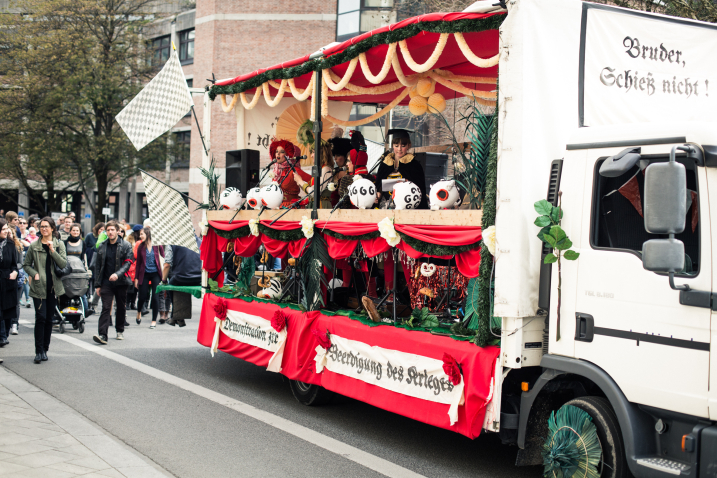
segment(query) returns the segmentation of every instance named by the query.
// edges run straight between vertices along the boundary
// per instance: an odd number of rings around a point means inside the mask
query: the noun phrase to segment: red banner
[[[471,438],[478,437],[482,428],[486,406],[492,393],[495,365],[500,351],[498,347],[480,348],[473,344],[420,331],[412,331],[389,326],[368,327],[359,321],[340,316],[328,316],[318,312],[305,313],[287,308],[280,308],[277,304],[239,299],[227,299],[229,309],[236,310],[270,319],[279,308],[288,315],[287,328],[288,335],[283,357],[281,373],[291,379],[322,386],[335,392],[419,421],[460,433]],[[461,365],[465,387],[465,404],[458,408],[458,422],[451,426],[447,415],[448,405],[404,395],[342,375],[334,373],[326,369],[319,375],[315,371],[316,348],[319,344],[312,332],[313,328],[373,346],[442,360],[444,352],[449,354]],[[265,368],[272,354],[265,350],[235,341],[221,334],[219,341],[219,350]],[[206,294],[204,298],[197,339],[200,344],[210,348],[215,328],[213,304],[219,299],[212,294]]]

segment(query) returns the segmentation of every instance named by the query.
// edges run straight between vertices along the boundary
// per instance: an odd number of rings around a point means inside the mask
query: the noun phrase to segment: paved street
[[[96,330],[97,316],[90,317],[84,335],[70,329],[63,335],[54,332],[48,361],[40,365],[33,364],[33,309],[22,309],[20,335],[10,337],[11,344],[0,350],[4,363],[0,367],[0,477],[41,476],[45,478],[77,476],[83,469],[73,467],[75,459],[46,464],[23,459],[23,440],[45,439],[45,454],[59,453],[57,449],[73,445],[78,460],[87,455],[96,467],[86,467],[88,476],[269,477],[369,477],[380,476],[413,477],[540,477],[541,467],[514,468],[516,449],[502,445],[496,435],[471,440],[455,433],[431,427],[343,397],[324,407],[303,407],[292,396],[287,383],[280,376],[220,352],[215,358],[195,341],[200,301],[194,300],[194,318],[185,329],[163,325],[150,331],[148,315],[138,327],[132,317],[123,342],[115,340],[112,331],[109,346],[100,347],[90,339]],[[37,429],[33,422],[42,423],[48,436],[23,430]],[[6,460],[24,468],[1,467]],[[20,417],[7,406],[22,408]],[[12,423],[15,418],[30,424]],[[14,427],[12,436],[5,427]]]

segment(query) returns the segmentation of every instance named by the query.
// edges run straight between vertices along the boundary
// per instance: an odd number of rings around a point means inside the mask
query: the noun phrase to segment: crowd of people
[[[26,219],[15,212],[0,210],[0,348],[8,346],[11,336],[19,334],[18,321],[21,307],[35,308],[35,364],[47,361],[52,331],[59,315],[59,300],[65,293],[61,277],[68,264],[68,256],[76,256],[91,276],[87,295],[79,297],[85,317],[92,316],[101,300],[101,310],[98,322],[98,332],[92,339],[99,344],[107,345],[109,328],[114,325],[117,340],[123,340],[125,327],[130,325],[126,319],[127,310],[137,310],[136,323],[141,324],[142,316],[152,313],[151,330],[159,324],[186,326],[184,319],[172,319],[172,293],[167,291],[157,292],[159,283],[178,285],[201,285],[201,262],[197,253],[185,247],[153,244],[149,218],[143,224],[129,225],[126,220],[99,222],[83,238],[83,227],[76,221],[75,212],[60,216],[57,222],[51,217],[30,216]]]

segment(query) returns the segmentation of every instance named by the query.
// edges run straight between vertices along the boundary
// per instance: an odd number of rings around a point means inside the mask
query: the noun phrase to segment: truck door
[[[563,334],[566,340],[574,340],[574,357],[594,363],[606,371],[617,383],[630,401],[698,416],[708,416],[708,402],[711,334],[710,329],[711,309],[680,305],[678,291],[671,289],[667,276],[644,270],[641,259],[642,244],[649,239],[662,237],[645,232],[642,214],[645,162],[617,178],[602,178],[598,173],[602,160],[624,148],[588,149],[585,179],[585,197],[580,238],[576,296],[574,316],[564,318]],[[686,166],[688,195],[692,205],[688,208],[685,231],[675,237],[685,243],[686,269],[674,279],[676,284],[687,284],[695,291],[712,291],[712,256],[707,173],[705,167],[697,167],[694,161],[678,157],[678,161]],[[650,162],[668,160],[671,145],[642,147],[642,157]]]

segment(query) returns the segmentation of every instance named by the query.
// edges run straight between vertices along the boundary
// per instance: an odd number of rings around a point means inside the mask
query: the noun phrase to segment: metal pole
[[[323,129],[322,124],[321,109],[322,97],[321,99],[322,81],[322,70],[316,71],[315,92],[315,111],[314,134],[314,152],[315,156],[314,173],[314,195],[313,208],[311,218],[314,220],[318,219],[318,210],[321,192],[320,188],[321,180],[321,171],[322,167],[321,156],[322,151],[321,144],[321,134]]]
[[[177,189],[162,181],[147,172],[140,168],[138,168],[139,171],[156,180],[160,182],[166,186],[174,190],[188,199],[198,204],[202,204],[200,202],[192,198],[188,195],[187,194],[177,190]]]

